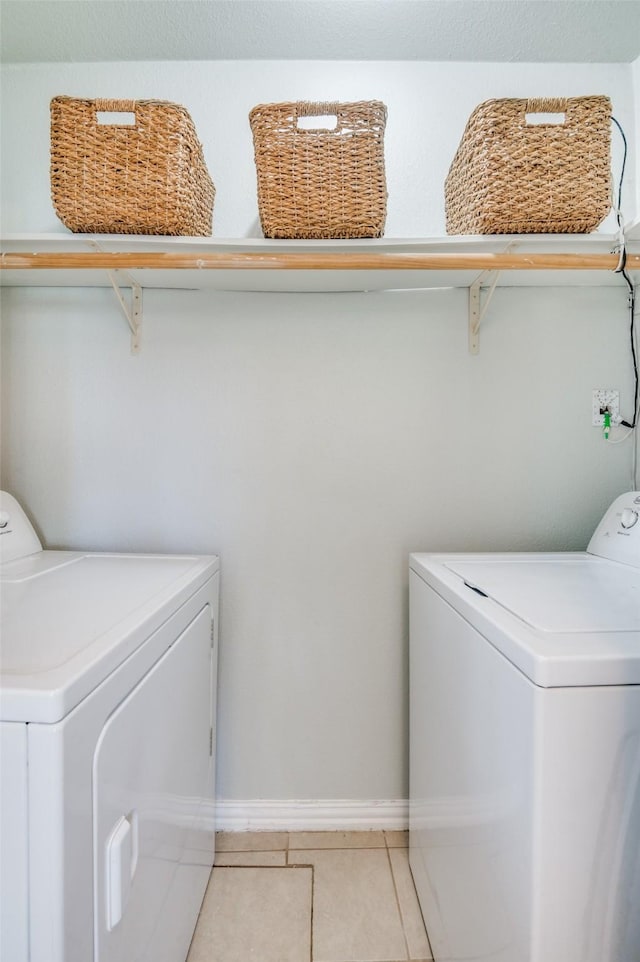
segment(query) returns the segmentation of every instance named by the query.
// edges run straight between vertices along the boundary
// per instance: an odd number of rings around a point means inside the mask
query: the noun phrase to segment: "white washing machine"
[[[410,862],[436,962],[640,962],[640,492],[618,497],[598,526],[585,553],[411,555],[410,566]]]
[[[0,494],[0,747],[1,751],[0,890],[1,919],[0,956],[3,962],[184,962],[214,857],[213,805],[219,565],[216,557],[107,554],[44,550],[26,516],[14,498]]]

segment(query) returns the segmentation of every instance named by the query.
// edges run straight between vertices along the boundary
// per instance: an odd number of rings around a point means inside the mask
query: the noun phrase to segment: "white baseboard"
[[[356,831],[380,829],[391,830],[403,830],[408,828],[409,802],[405,800],[234,800],[217,799],[215,807],[216,829],[223,831],[332,831],[341,830]]]

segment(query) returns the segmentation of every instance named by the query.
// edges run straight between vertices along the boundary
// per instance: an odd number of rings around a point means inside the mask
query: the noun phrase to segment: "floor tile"
[[[313,962],[388,962],[390,959],[407,959],[406,943],[399,914],[388,856],[386,849],[360,849],[341,850],[289,850],[289,864],[310,864],[314,869],[313,916]]]
[[[431,958],[431,952],[409,864],[407,849],[394,848],[389,851],[393,875],[404,929],[411,960],[422,960]]]
[[[215,862],[216,867],[243,866],[286,866],[287,862],[287,851],[227,852],[216,853]]]
[[[408,831],[389,831],[385,830],[384,834],[386,843],[388,848],[408,848],[409,840],[409,835]]]
[[[284,832],[217,832],[216,837],[216,852],[239,851],[253,851],[286,850],[288,843],[288,833]]]
[[[385,846],[384,835],[383,831],[356,831],[352,832],[340,831],[323,831],[321,832],[297,832],[289,834],[289,848],[310,850],[321,849],[381,848]]]
[[[302,868],[215,868],[212,873],[192,942],[187,962],[246,962],[252,958],[262,962],[310,962],[312,871]]]

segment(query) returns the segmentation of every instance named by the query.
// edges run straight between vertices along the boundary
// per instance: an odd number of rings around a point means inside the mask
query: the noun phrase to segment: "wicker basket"
[[[353,238],[382,236],[384,229],[387,196],[384,163],[384,133],[386,121],[386,106],[378,100],[352,103],[316,103],[304,102],[257,105],[249,115],[253,136],[257,173],[259,213],[264,236],[272,238]],[[307,129],[298,125],[299,117],[336,116],[337,122],[334,129],[320,128]]]
[[[61,221],[73,232],[210,236],[215,189],[207,170],[191,117],[183,106],[159,101],[88,100],[59,96],[51,100],[51,188],[53,205]],[[127,112],[135,115],[134,125],[98,123],[97,112]]]
[[[512,99],[492,100],[479,105],[471,115],[446,180],[445,191],[447,233],[452,234],[533,233],[586,233],[596,228],[611,208],[610,137],[611,103],[605,95],[562,99]],[[526,117],[538,113],[564,113],[564,123],[534,123]]]

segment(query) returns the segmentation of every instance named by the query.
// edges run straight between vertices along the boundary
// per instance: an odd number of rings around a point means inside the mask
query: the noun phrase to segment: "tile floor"
[[[381,962],[424,962],[432,957],[409,867],[406,832],[371,832],[217,833],[216,860],[195,931],[187,962]]]

